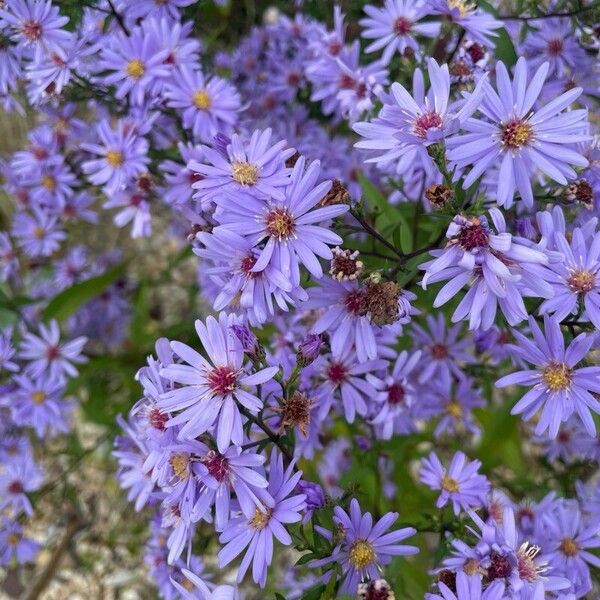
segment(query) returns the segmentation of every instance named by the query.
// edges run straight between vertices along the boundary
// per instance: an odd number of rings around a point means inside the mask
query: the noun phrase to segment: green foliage
[[[42,313],[44,320],[56,319],[62,321],[70,316],[86,303],[99,295],[123,274],[125,265],[121,264],[106,272],[98,276],[76,284],[64,290],[52,299]]]
[[[499,36],[494,38],[495,48],[495,56],[505,64],[509,68],[517,62],[518,57],[513,44],[509,35],[504,27],[495,31]],[[498,18],[498,12],[490,3],[485,0],[479,0],[478,5],[483,9]]]

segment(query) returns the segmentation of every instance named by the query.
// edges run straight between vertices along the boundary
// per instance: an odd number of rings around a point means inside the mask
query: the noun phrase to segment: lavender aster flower
[[[237,114],[241,108],[241,102],[239,94],[235,88],[227,81],[218,77],[207,78],[199,71],[195,72],[186,67],[181,67],[178,73],[172,82],[168,83],[166,94],[168,101],[168,105],[181,111],[183,126],[192,130],[195,137],[201,141],[208,142],[219,132],[230,135],[237,121]]]
[[[271,379],[277,371],[278,367],[268,367],[250,375],[243,368],[243,348],[229,328],[236,322],[234,317],[221,313],[218,321],[211,316],[207,318],[206,324],[197,319],[195,327],[209,360],[187,345],[176,341],[171,343],[173,352],[188,364],[171,364],[161,369],[161,375],[183,385],[162,395],[159,407],[167,412],[182,411],[168,421],[167,426],[183,424],[179,434],[181,439],[194,439],[218,422],[216,438],[219,452],[225,452],[231,442],[240,446],[243,441],[242,418],[237,402],[253,414],[262,408],[261,400],[241,387],[262,384]]]
[[[428,600],[502,600],[504,596],[505,587],[503,583],[499,581],[494,581],[486,588],[482,590],[482,578],[477,574],[468,576],[465,572],[459,572],[456,576],[456,589],[454,593],[443,581],[438,583],[440,594],[426,594],[425,599]]]
[[[414,97],[399,83],[393,83],[390,90],[392,95],[382,97],[383,105],[377,118],[370,122],[357,123],[353,129],[360,135],[369,139],[368,141],[358,142],[355,147],[371,150],[386,149],[388,154],[381,157],[387,159],[392,152],[395,158],[401,159],[406,153],[416,150],[421,161],[431,165],[432,160],[427,153],[427,146],[440,141],[458,130],[478,107],[483,97],[485,77],[481,78],[473,91],[464,102],[449,105],[450,89],[450,78],[447,64],[440,66],[434,59],[429,59],[427,64],[431,87],[426,95],[422,73],[415,70]]]
[[[572,110],[566,113],[561,112],[573,103],[582,92],[581,88],[571,89],[535,111],[531,111],[544,84],[549,67],[548,62],[539,67],[528,84],[527,61],[520,57],[515,68],[515,74],[512,83],[505,65],[499,61],[496,68],[496,79],[497,93],[488,85],[480,109],[487,119],[471,119],[462,125],[468,134],[456,136],[449,140],[447,156],[460,169],[472,166],[463,184],[464,190],[472,185],[482,173],[492,165],[499,162],[497,200],[499,205],[511,208],[516,190],[527,207],[533,207],[532,174],[538,169],[546,176],[562,185],[567,185],[567,178],[576,179],[576,173],[570,166],[586,167],[589,161],[567,146],[588,139],[586,130],[587,111],[583,109]]]
[[[19,565],[33,561],[39,551],[39,544],[33,540],[29,539],[23,535],[23,527],[17,522],[4,518],[0,524],[0,565],[8,566],[14,558]]]
[[[100,143],[85,143],[81,145],[83,149],[99,157],[87,161],[82,164],[82,169],[88,176],[91,183],[104,186],[105,192],[110,195],[123,188],[133,179],[146,171],[149,160],[147,156],[148,143],[144,138],[140,137],[121,120],[115,130],[111,128],[109,122],[105,120],[100,122],[97,127],[98,138]]]
[[[440,490],[441,493],[436,503],[437,508],[441,508],[451,501],[455,515],[473,506],[482,506],[485,502],[485,498],[489,490],[489,483],[486,477],[477,473],[482,463],[478,460],[469,462],[465,454],[459,451],[454,456],[448,468],[444,467],[435,453],[430,453],[429,457],[424,459],[420,472],[420,480],[434,490]]]
[[[320,168],[320,161],[314,161],[306,168],[303,156],[296,162],[283,201],[273,200],[266,204],[249,195],[232,195],[216,199],[219,210],[216,216],[221,224],[217,230],[223,228],[248,237],[256,244],[267,240],[250,272],[259,273],[271,263],[289,280],[294,288],[300,285],[300,264],[304,265],[314,278],[321,278],[323,273],[318,257],[330,260],[333,256],[329,246],[340,244],[343,239],[320,224],[349,210],[347,205],[334,205],[313,209],[332,186],[330,181],[318,183]]]
[[[135,27],[128,36],[120,32],[113,35],[109,40],[110,44],[102,49],[102,56],[101,67],[110,73],[102,78],[103,82],[109,85],[117,84],[116,98],[122,100],[127,94],[134,105],[141,106],[149,88],[158,78],[169,76],[169,68],[164,62],[168,55],[167,49],[157,50],[150,43],[150,39],[140,27]]]
[[[59,247],[60,243],[67,237],[63,231],[56,229],[57,225],[57,217],[50,214],[34,206],[31,214],[24,212],[19,212],[15,217],[13,223],[12,234],[16,239],[17,243],[29,257],[51,256]]]
[[[23,457],[19,457],[6,463],[3,470],[0,474],[0,510],[7,510],[9,514],[16,515],[23,512],[30,517],[33,513],[33,507],[27,494],[35,491],[39,489],[44,479],[44,476],[41,470],[33,461],[29,454]]]
[[[10,27],[12,33],[11,37],[20,47],[33,49],[38,58],[48,49],[59,48],[69,40],[71,34],[61,28],[69,22],[68,17],[61,16],[57,7],[52,4],[51,0],[17,0],[9,2],[6,7],[0,9],[0,19]]]
[[[290,169],[285,167],[285,161],[295,153],[293,148],[286,148],[286,141],[280,141],[272,145],[271,141],[272,131],[268,129],[264,131],[255,130],[246,144],[238,134],[234,134],[226,145],[224,152],[205,146],[201,146],[205,156],[205,162],[191,161],[188,165],[189,170],[203,176],[191,186],[198,190],[197,195],[202,199],[212,199],[217,193],[221,195],[227,191],[236,192],[244,191],[258,198],[270,197],[279,200],[284,198],[283,188],[288,184]]]
[[[17,351],[13,348],[12,337],[12,333],[10,329],[4,331],[0,331],[0,372],[4,371],[13,372],[11,373],[18,372],[20,367],[12,359]]]
[[[481,9],[477,8],[475,4],[471,3],[466,0],[426,0],[431,12],[448,16],[454,22],[463,27],[469,37],[473,40],[488,46],[493,46],[494,44],[490,37],[497,37],[495,30],[499,29],[503,27],[503,23],[493,18],[493,16]]]
[[[7,233],[3,232],[0,232],[0,280],[5,281],[15,275],[18,270],[19,264],[10,239]]]
[[[305,496],[301,494],[291,496],[302,475],[301,471],[293,472],[294,466],[293,462],[284,470],[282,457],[274,450],[271,455],[268,491],[274,499],[274,505],[265,511],[257,508],[241,517],[233,519],[220,537],[220,542],[226,544],[218,555],[219,565],[222,569],[246,548],[247,550],[238,571],[237,581],[241,583],[251,563],[253,580],[262,588],[266,587],[267,569],[271,564],[273,557],[273,537],[286,546],[292,544],[292,539],[285,528],[285,524],[296,523],[301,520],[301,511],[305,509]]]
[[[376,579],[380,576],[380,567],[389,564],[393,556],[402,556],[416,554],[420,550],[416,547],[398,543],[415,534],[416,530],[410,527],[400,529],[386,533],[398,518],[398,513],[388,512],[374,524],[371,513],[367,512],[363,514],[356,499],[351,499],[349,515],[339,505],[334,508],[334,524],[343,534],[342,540],[336,544],[330,557],[310,562],[311,567],[318,567],[338,562],[342,568],[343,583],[340,589],[340,593],[355,594],[360,581],[367,578]],[[334,540],[334,533],[319,527],[318,532],[330,541]],[[323,575],[326,580],[329,576]]]
[[[561,422],[566,421],[574,412],[578,414],[590,435],[596,435],[596,429],[591,411],[600,414],[600,403],[592,394],[600,393],[600,368],[595,366],[575,368],[585,357],[595,341],[595,336],[583,333],[577,336],[566,349],[562,331],[557,319],[544,316],[544,334],[532,316],[528,319],[533,341],[518,331],[513,332],[517,342],[515,352],[524,359],[535,366],[535,370],[522,370],[503,377],[496,382],[496,387],[505,387],[511,385],[523,385],[532,387],[511,410],[512,414],[522,414],[525,420],[531,419],[536,412],[541,409],[541,415],[535,430],[537,436],[547,430],[552,438],[556,437]]]
[[[40,323],[39,328],[39,336],[29,332],[24,334],[19,351],[19,357],[30,362],[25,369],[34,377],[46,372],[53,378],[57,378],[63,375],[74,377],[79,373],[73,364],[82,364],[88,360],[82,354],[83,347],[87,341],[86,337],[79,337],[64,343],[60,343],[60,332],[57,321],[53,320],[47,325]]]
[[[551,283],[554,289],[554,297],[545,301],[540,308],[540,313],[552,313],[558,321],[562,321],[570,314],[576,314],[582,303],[583,307],[582,317],[589,319],[600,331],[600,233],[595,233],[591,239],[585,239],[583,232],[580,228],[575,228],[572,233],[570,244],[563,234],[558,231],[554,233],[554,240],[557,250],[563,254],[564,260],[549,264],[549,269],[555,273],[555,278]]]
[[[427,22],[419,23],[418,21],[430,13],[427,5],[417,4],[404,0],[386,0],[382,9],[371,5],[366,5],[363,10],[369,17],[358,21],[364,28],[362,38],[375,40],[366,47],[366,53],[374,52],[384,48],[383,61],[388,64],[396,52],[403,54],[408,48],[418,55],[419,47],[414,35],[419,35],[432,38],[438,36],[440,29],[440,24],[435,22]]]

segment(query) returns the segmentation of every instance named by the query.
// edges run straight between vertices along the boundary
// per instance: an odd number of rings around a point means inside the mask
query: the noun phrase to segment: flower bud
[[[361,600],[395,600],[395,595],[389,584],[383,579],[379,579],[359,584],[358,589],[358,598]]]
[[[296,357],[298,365],[303,368],[309,365],[319,356],[320,352],[324,345],[324,342],[322,336],[318,334],[308,334],[299,345]]]
[[[230,328],[241,344],[244,351],[252,360],[264,358],[264,350],[260,344],[255,334],[244,325],[234,324]]]

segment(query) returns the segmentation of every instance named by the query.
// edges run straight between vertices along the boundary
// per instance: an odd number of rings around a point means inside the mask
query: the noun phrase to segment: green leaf
[[[494,31],[499,35],[493,38],[495,45],[495,56],[499,59],[508,67],[513,66],[517,61],[518,57],[513,44],[508,33],[504,27],[501,28]],[[498,18],[498,12],[494,7],[485,0],[479,0],[478,5],[487,12]]]
[[[61,292],[53,298],[44,310],[42,314],[44,320],[56,319],[60,321],[66,319],[79,309],[80,307],[100,294],[124,273],[124,264],[121,264],[107,272],[95,277],[74,285]]]
[[[397,219],[397,211],[389,204],[388,200],[382,192],[369,180],[362,175],[362,173],[358,173],[358,178],[365,198],[371,208],[386,216],[392,223]]]
[[[275,592],[275,600],[286,600],[286,599],[282,594]]]
[[[317,584],[304,593],[300,599],[301,600],[319,600],[322,594],[325,589],[325,584]]]

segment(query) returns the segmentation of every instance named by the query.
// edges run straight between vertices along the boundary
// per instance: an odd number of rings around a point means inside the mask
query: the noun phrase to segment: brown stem
[[[24,596],[24,600],[36,600],[51,582],[59,567],[62,559],[64,555],[67,551],[72,540],[79,531],[84,528],[86,524],[78,515],[74,514],[71,519],[60,542],[55,549],[44,569],[32,586],[28,593]]]
[[[108,0],[108,2],[111,12],[115,18],[118,24],[123,31],[127,36],[130,36],[130,32],[126,25],[122,16],[116,9],[114,5],[112,0]]]

